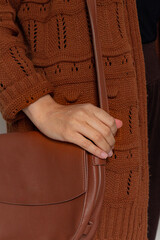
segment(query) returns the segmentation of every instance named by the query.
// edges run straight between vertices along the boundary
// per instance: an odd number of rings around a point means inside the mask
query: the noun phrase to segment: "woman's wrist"
[[[49,95],[51,94],[46,94],[48,95],[43,96],[33,103],[30,104],[30,105],[23,109],[22,110],[30,119],[33,123],[37,124],[43,122],[46,117],[48,113],[52,108],[52,110],[57,107],[58,107],[59,104]]]

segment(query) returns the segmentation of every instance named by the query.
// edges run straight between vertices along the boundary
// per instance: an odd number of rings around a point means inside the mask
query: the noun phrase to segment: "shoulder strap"
[[[86,0],[91,23],[92,32],[93,42],[94,51],[96,66],[97,78],[99,99],[100,107],[104,110],[108,112],[109,112],[108,98],[107,93],[105,76],[104,72],[104,68],[103,64],[101,47],[100,44],[98,28],[97,21],[97,13],[96,4],[96,0]]]

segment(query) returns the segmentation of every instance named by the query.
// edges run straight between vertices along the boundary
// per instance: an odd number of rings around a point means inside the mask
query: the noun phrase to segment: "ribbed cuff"
[[[146,207],[140,206],[139,207],[137,201],[128,204],[124,204],[124,206],[118,207],[113,207],[106,204],[103,206],[101,223],[94,239],[92,240],[144,240],[148,240],[147,235],[147,211]]]
[[[43,96],[49,93],[52,97],[54,93],[54,87],[52,83],[47,80],[41,75],[37,72],[37,78],[33,78],[33,76],[30,76],[22,82],[17,82],[13,85],[6,88],[0,95],[0,105],[2,116],[7,122],[12,122],[22,118],[26,116],[24,112],[20,111]]]

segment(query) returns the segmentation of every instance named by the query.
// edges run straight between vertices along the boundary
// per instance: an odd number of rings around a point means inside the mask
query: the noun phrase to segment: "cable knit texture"
[[[7,123],[7,132],[19,131],[20,132],[37,129],[24,113],[22,109],[46,94],[50,94],[58,103],[66,105],[70,104],[91,103],[99,107],[94,56],[90,22],[85,0],[9,0],[0,0],[0,110]],[[110,111],[111,115],[123,121],[123,127],[117,131],[114,153],[112,157],[107,159],[106,172],[106,183],[105,196],[99,224],[94,240],[147,240],[147,211],[149,194],[148,147],[147,124],[147,97],[144,65],[135,0],[97,0],[97,16],[106,80]]]

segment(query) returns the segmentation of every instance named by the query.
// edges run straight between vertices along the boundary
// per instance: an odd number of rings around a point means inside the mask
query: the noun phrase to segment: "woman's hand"
[[[48,94],[39,99],[33,103],[23,110],[41,132],[47,136],[53,139],[63,141],[70,142],[78,145],[92,154],[98,157],[103,159],[112,156],[113,152],[111,151],[115,144],[115,136],[118,128],[122,127],[122,121],[115,119],[104,110],[90,103],[80,104],[66,105],[62,105],[55,102],[52,97]]]

